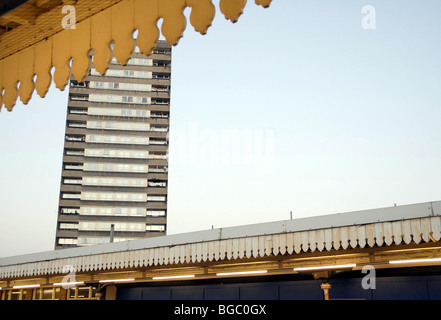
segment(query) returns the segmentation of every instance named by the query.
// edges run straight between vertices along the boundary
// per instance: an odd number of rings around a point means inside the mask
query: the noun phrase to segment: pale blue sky
[[[288,219],[292,210],[293,218],[440,200],[441,160],[441,102],[440,77],[441,3],[437,1],[348,1],[298,1],[274,0],[269,9],[262,9],[249,0],[243,15],[235,25],[218,13],[212,26],[204,36],[197,34],[189,23],[181,42],[173,49],[170,148],[168,234],[269,221]],[[27,107],[18,102],[13,112],[1,111],[0,116],[0,202],[0,257],[52,250],[54,242],[62,157],[67,93],[52,87],[45,100],[35,96]],[[376,30],[364,30],[361,25],[365,4],[376,8]],[[237,141],[230,138],[238,132]]]

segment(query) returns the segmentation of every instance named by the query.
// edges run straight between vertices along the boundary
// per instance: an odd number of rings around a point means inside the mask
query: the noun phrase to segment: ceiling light
[[[115,279],[105,280],[101,280],[98,282],[102,283],[117,282],[128,282],[136,280],[134,278],[130,278],[128,279]]]
[[[356,266],[356,264],[348,264],[344,265],[333,265],[323,266],[309,267],[295,268],[292,270],[297,271],[308,271],[319,270],[338,269],[348,268],[352,268]]]
[[[238,275],[243,275],[260,274],[267,273],[267,270],[261,270],[257,271],[253,271],[235,272],[218,273],[215,275],[219,276],[223,276]]]
[[[177,276],[168,276],[154,277],[151,279],[155,280],[172,279],[190,278],[194,278],[196,276],[194,275],[181,275]]]
[[[394,260],[388,262],[391,264],[397,264],[414,263],[418,263],[435,262],[441,262],[441,258],[430,258],[426,259],[418,259],[400,260]]]
[[[36,285],[27,285],[13,286],[14,289],[31,288],[40,287],[40,285],[38,284]]]
[[[57,286],[73,286],[81,284],[84,284],[84,282],[66,282],[62,283],[55,283],[52,285]]]

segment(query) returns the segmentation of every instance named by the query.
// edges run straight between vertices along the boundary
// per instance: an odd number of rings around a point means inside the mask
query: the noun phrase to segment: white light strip
[[[55,283],[52,285],[57,286],[73,286],[77,285],[84,284],[84,282],[66,282],[62,283]]]
[[[262,274],[267,273],[267,270],[260,270],[258,271],[253,271],[235,272],[218,273],[215,275],[219,276],[223,276],[238,275],[245,275],[258,274]]]
[[[158,277],[154,277],[151,279],[155,280],[172,279],[190,278],[194,278],[196,276],[194,275],[181,275],[179,276],[168,276]]]
[[[103,283],[118,282],[128,282],[136,280],[133,278],[129,278],[127,279],[118,279],[104,280],[100,280],[99,283]]]
[[[441,258],[431,258],[433,259],[427,258],[429,259],[419,259],[401,260],[393,260],[388,262],[391,264],[399,264],[414,263],[418,263],[435,262],[441,262]]]
[[[319,270],[338,269],[348,268],[352,268],[356,266],[356,264],[348,264],[344,265],[335,265],[323,266],[311,267],[295,268],[292,270],[297,271],[304,271]]]
[[[36,285],[25,285],[17,286],[13,286],[14,289],[29,288],[33,288],[40,287],[40,285],[38,284]]]

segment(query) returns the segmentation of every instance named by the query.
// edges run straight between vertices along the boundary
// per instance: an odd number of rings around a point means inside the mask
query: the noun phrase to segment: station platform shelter
[[[441,300],[441,201],[415,204],[239,226],[206,230],[137,240],[82,247],[76,247],[0,259],[0,300],[259,300],[322,300],[345,299],[380,300]]]

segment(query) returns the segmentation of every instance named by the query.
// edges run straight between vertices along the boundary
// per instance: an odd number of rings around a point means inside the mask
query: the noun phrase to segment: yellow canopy
[[[161,31],[167,42],[176,46],[186,27],[186,18],[183,13],[187,7],[191,7],[190,22],[197,32],[205,34],[213,21],[215,14],[215,8],[211,0],[106,0],[102,1],[82,0],[32,0],[28,1],[15,1],[15,3],[26,2],[14,8],[0,8],[4,11],[0,17],[0,111],[3,105],[11,112],[19,96],[24,105],[28,103],[35,88],[38,96],[45,97],[52,80],[58,89],[63,90],[67,84],[70,74],[78,81],[82,81],[90,69],[90,54],[93,49],[94,67],[102,74],[106,71],[112,55],[110,44],[114,41],[113,55],[120,64],[124,65],[134,49],[133,36],[134,31],[138,30],[137,45],[144,54],[149,55],[159,37],[158,20],[163,19]],[[247,0],[220,0],[219,7],[226,19],[236,23],[244,8]],[[272,0],[255,0],[256,4],[268,7]],[[53,79],[51,73],[51,67],[55,67]],[[68,19],[75,19],[74,23]]]

